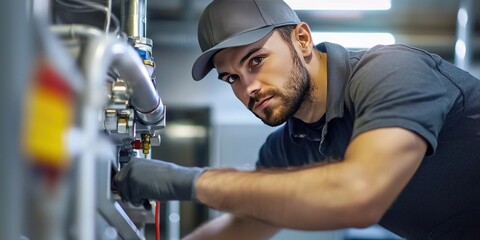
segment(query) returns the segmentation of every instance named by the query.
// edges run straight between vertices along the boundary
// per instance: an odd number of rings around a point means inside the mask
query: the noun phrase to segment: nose
[[[256,79],[254,75],[251,75],[246,77],[244,82],[245,88],[245,92],[247,96],[248,97],[255,98],[256,94],[260,91],[261,87],[261,82],[257,79]]]

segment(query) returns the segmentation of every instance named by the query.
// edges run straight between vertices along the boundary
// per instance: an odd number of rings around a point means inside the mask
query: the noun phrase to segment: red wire
[[[160,201],[158,201],[156,202],[155,217],[155,226],[156,236],[156,240],[160,240]]]

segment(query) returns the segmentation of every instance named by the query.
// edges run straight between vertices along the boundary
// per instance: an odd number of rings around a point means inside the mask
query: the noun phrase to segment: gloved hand
[[[132,158],[129,163],[122,168],[120,172],[115,175],[114,180],[114,185],[117,189],[122,199],[136,205],[141,204],[144,200],[148,200],[152,199],[161,201],[174,200],[196,200],[194,188],[196,180],[205,169],[194,167],[185,167],[163,161],[138,158]]]

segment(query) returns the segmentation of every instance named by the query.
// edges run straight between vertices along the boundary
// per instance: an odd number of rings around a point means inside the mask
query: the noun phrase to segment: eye
[[[253,68],[254,68],[260,64],[261,64],[264,59],[264,57],[255,57],[253,58],[252,58],[250,62],[250,66],[248,67]]]
[[[225,81],[230,84],[232,84],[239,79],[239,76],[235,74],[234,74],[227,76],[227,77]]]

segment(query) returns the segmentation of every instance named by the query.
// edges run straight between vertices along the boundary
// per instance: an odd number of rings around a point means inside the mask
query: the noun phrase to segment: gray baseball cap
[[[226,48],[242,46],[250,44],[259,41],[271,32],[276,27],[297,24],[301,22],[296,14],[286,3],[281,0],[215,0],[207,6],[202,15],[198,27],[198,40],[203,54],[197,58],[192,69],[192,76],[194,80],[198,81],[204,78],[214,67],[212,61],[212,57],[219,51]]]

